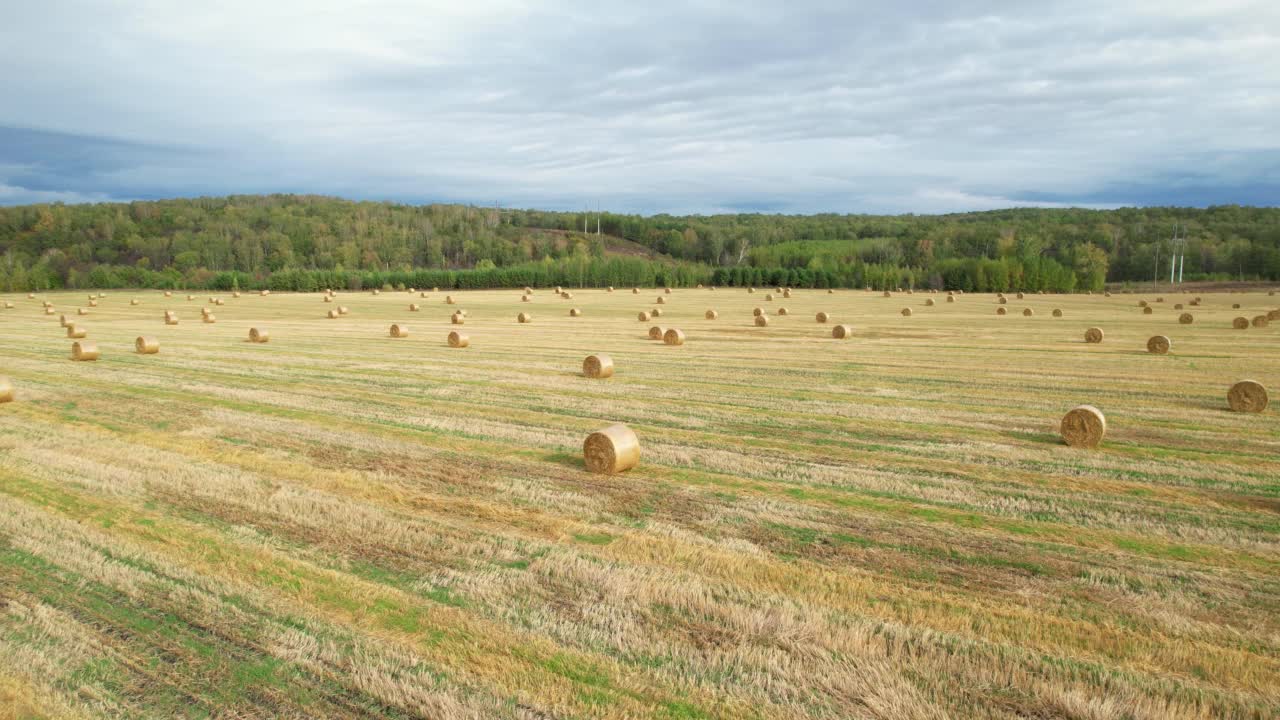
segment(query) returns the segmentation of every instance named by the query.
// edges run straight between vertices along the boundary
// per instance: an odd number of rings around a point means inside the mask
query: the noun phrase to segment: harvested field
[[[387,328],[406,319],[402,293],[343,295],[352,314],[326,320],[314,294],[247,293],[218,307],[218,323],[163,324],[160,291],[108,291],[91,316],[98,361],[72,362],[64,328],[40,306],[75,307],[83,292],[0,295],[0,369],[15,398],[0,405],[0,717],[174,717],[687,718],[1270,718],[1280,709],[1280,414],[1229,411],[1227,391],[1245,377],[1280,387],[1280,326],[1232,329],[1233,317],[1268,313],[1280,304],[1266,293],[1204,294],[1191,326],[1170,312],[1142,315],[1133,296],[1026,295],[1033,317],[995,318],[992,294],[916,307],[908,320],[878,292],[797,290],[787,304],[794,317],[752,326],[760,296],[723,286],[713,296],[721,321],[705,322],[709,290],[682,288],[667,296],[662,323],[691,332],[681,349],[650,341],[635,320],[656,295],[572,288],[580,318],[560,310],[517,325],[520,297],[509,290],[448,292],[466,310],[467,351],[447,345],[452,307],[435,300],[413,315],[413,334],[393,340]],[[617,475],[588,473],[582,447],[588,435],[618,422],[634,431],[643,449],[638,465]],[[1063,415],[1082,404],[1106,413],[1107,435],[1096,449],[1067,447],[1058,433]],[[583,376],[583,358],[607,352],[619,370],[607,382]],[[851,327],[849,339],[833,340],[833,325],[808,321],[820,311]],[[1152,335],[1168,336],[1176,351],[1154,356],[1144,349]],[[270,328],[271,343],[245,342],[251,327]],[[134,352],[138,336],[155,339],[159,354]],[[1104,329],[1105,343],[1085,343],[1088,327]]]

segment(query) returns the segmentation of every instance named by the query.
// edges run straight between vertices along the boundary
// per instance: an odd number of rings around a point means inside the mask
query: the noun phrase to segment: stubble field
[[[209,296],[112,291],[78,321],[103,353],[97,362],[74,362],[58,316],[42,314],[41,299],[68,314],[88,303],[82,292],[0,296],[0,368],[17,397],[0,407],[0,717],[779,718],[1272,718],[1280,709],[1280,327],[1231,329],[1231,319],[1280,308],[1277,295],[1205,293],[1192,325],[1178,324],[1180,294],[1013,297],[1000,317],[994,297],[800,290],[790,299],[723,289],[677,289],[658,307],[659,290],[575,290],[571,301],[542,288],[523,304],[518,290],[416,294],[393,292],[230,297],[202,324]],[[613,421],[629,424],[643,443],[641,465],[616,477],[585,472],[582,439]],[[1109,435],[1096,452],[1064,446],[1056,433],[1062,414],[1085,402],[1106,413]],[[1226,391],[1243,377],[1269,385],[1274,405],[1261,415],[1228,412]],[[581,377],[584,356],[609,353],[618,372],[606,381]],[[651,324],[684,329],[688,343],[674,348],[645,338]],[[159,354],[134,354],[137,335],[157,337]],[[1170,355],[1147,354],[1148,337],[1170,336]],[[469,334],[470,348],[447,347],[451,329]],[[249,327],[269,329],[270,343],[247,343]],[[852,339],[831,339],[833,323],[853,325]],[[1102,345],[1083,343],[1089,326],[1105,329]],[[409,338],[389,337],[391,322],[408,323]],[[771,316],[768,328],[752,325],[754,306]],[[656,306],[664,316],[640,323],[635,314]],[[465,326],[448,322],[457,308],[469,311]],[[164,325],[163,310],[177,310],[180,325]],[[324,318],[340,303],[350,315]]]

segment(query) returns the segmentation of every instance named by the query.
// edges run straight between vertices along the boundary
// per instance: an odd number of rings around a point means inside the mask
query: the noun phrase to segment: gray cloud
[[[575,208],[589,205],[644,212],[787,211],[945,211],[1029,204],[1275,203],[1280,185],[1280,7],[1271,2],[1014,3],[996,2],[625,3],[527,3],[516,0],[475,0],[464,4],[378,1],[355,4],[227,1],[198,8],[159,2],[29,4],[10,11],[0,41],[0,202],[175,196],[198,193],[297,191],[375,198]]]

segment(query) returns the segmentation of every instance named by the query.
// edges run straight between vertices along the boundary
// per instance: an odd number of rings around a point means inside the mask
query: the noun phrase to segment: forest
[[[1107,285],[1169,279],[1172,260],[1184,280],[1280,280],[1280,208],[1217,206],[1207,208],[1019,209],[940,215],[808,215],[732,214],[697,216],[595,214],[439,204],[415,205],[296,195],[261,195],[70,205],[57,203],[0,208],[0,292],[69,288],[275,289],[308,291],[323,288],[590,286],[787,285],[798,287],[934,288],[973,291],[1097,291]]]

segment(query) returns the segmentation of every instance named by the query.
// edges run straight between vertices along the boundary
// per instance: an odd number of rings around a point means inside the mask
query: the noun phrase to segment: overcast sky
[[[1036,204],[1133,205],[1280,204],[1280,1],[1002,2],[919,0],[819,2],[688,1],[571,2],[503,0],[329,2],[265,0],[86,2],[9,2],[0,16],[0,204],[61,200],[69,202],[268,192],[308,192],[372,199],[638,212],[937,212]]]

